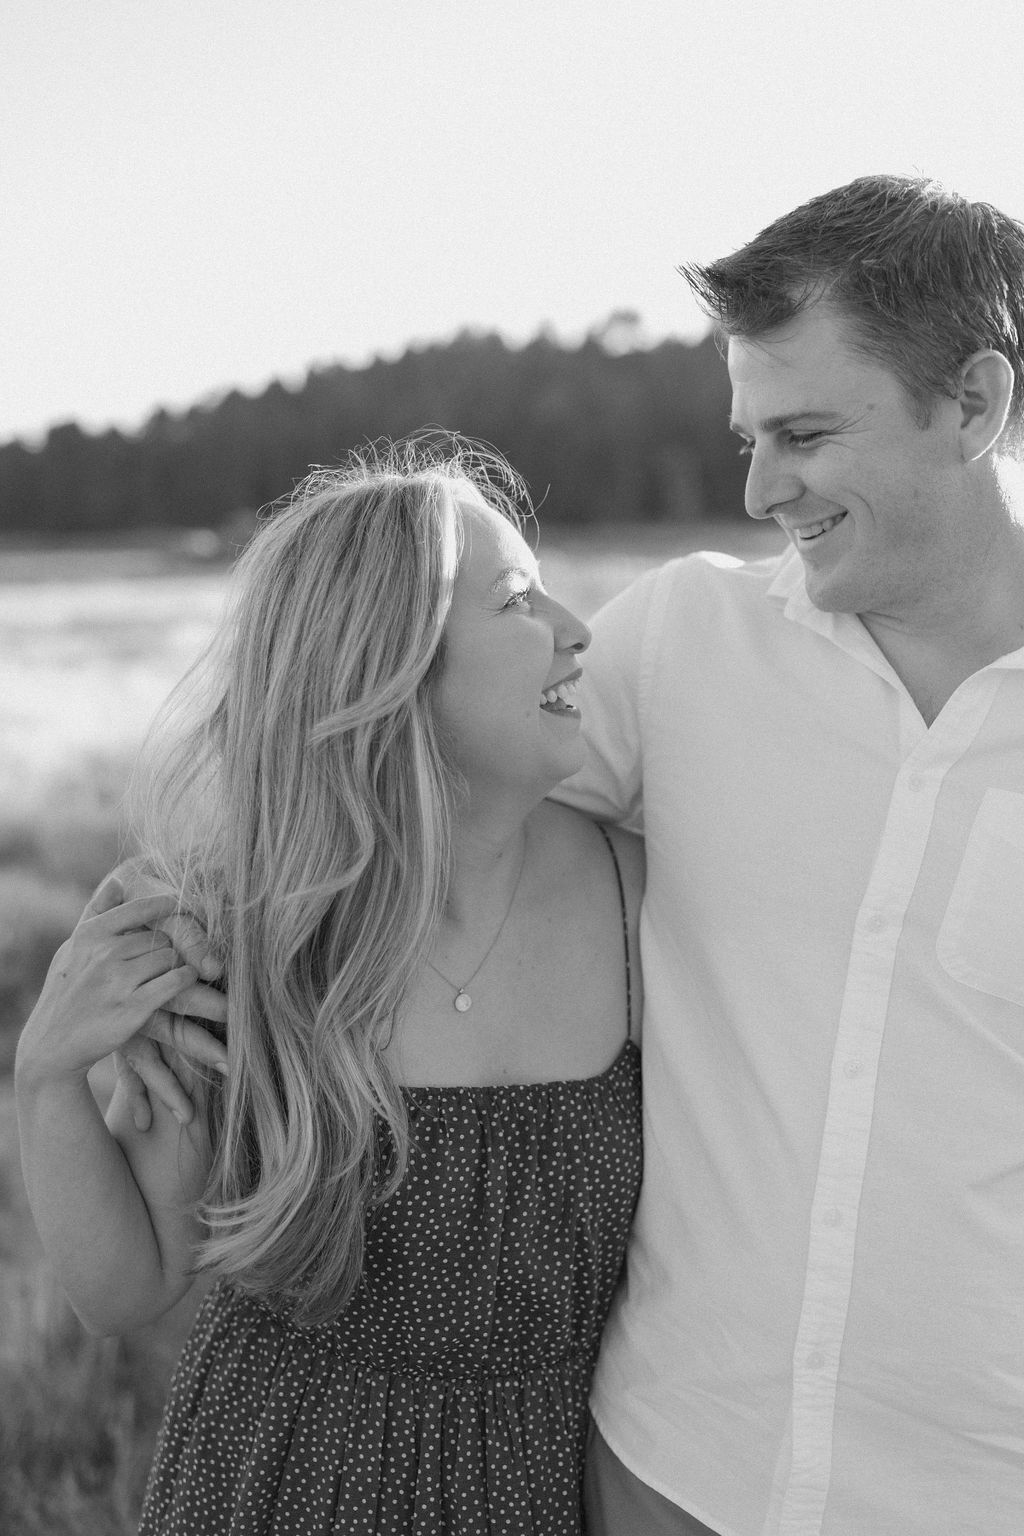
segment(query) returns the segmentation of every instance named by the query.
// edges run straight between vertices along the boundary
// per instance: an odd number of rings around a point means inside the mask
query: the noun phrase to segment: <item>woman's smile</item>
[[[581,713],[574,699],[582,673],[577,656],[590,643],[589,629],[545,590],[535,556],[513,524],[482,503],[466,500],[460,504],[464,542],[450,613],[446,624],[444,664],[434,696],[434,713],[460,770],[471,783],[499,784],[542,796],[582,765]],[[562,722],[557,731],[530,724],[537,712]]]
[[[546,712],[580,719],[580,711],[572,701],[572,697],[577,692],[583,669],[578,668],[556,684],[543,690],[540,707]]]

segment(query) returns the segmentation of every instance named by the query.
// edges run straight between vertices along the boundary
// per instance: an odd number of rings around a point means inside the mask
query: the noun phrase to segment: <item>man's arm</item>
[[[638,834],[643,834],[643,795],[641,714],[644,698],[643,655],[644,641],[658,570],[646,573],[605,605],[591,621],[592,643],[581,659],[584,675],[579,697],[587,753],[584,768],[560,785],[552,797],[602,820],[615,822]]]

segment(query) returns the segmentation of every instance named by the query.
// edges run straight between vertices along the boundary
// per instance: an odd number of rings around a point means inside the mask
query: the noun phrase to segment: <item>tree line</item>
[[[546,523],[658,522],[736,516],[743,510],[743,466],[727,426],[730,393],[724,366],[711,336],[694,345],[670,340],[648,349],[621,345],[624,316],[614,316],[577,346],[562,345],[546,333],[517,348],[494,334],[464,333],[447,342],[409,349],[396,360],[377,359],[363,368],[338,365],[314,369],[295,389],[276,381],[256,396],[235,391],[176,415],[160,409],[136,433],[84,431],[73,421],[54,426],[38,448],[15,440],[0,447],[0,531],[59,537],[170,527],[218,529],[288,492],[312,464],[337,463],[350,448],[382,436],[399,437],[429,425],[457,430],[497,445],[525,478]]]

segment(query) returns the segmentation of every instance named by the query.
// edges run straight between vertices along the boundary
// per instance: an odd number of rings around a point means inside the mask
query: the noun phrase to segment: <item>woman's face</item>
[[[570,700],[581,671],[577,656],[591,641],[588,627],[545,592],[533,553],[513,525],[468,491],[459,496],[464,544],[445,633],[445,659],[434,697],[434,713],[457,764],[473,790],[492,792],[503,787],[535,789],[540,795],[583,766],[580,711]]]

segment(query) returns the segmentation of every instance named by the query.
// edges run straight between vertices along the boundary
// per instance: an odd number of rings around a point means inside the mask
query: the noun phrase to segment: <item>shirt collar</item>
[[[890,681],[895,680],[895,673],[856,615],[828,612],[818,609],[807,594],[802,560],[797,550],[791,547],[780,556],[778,570],[767,591],[767,596],[782,607],[785,618],[815,631]]]
[[[826,612],[815,607],[807,594],[802,560],[797,550],[791,547],[781,555],[777,572],[765,595],[782,606],[785,618],[814,630],[876,671],[890,679],[896,675],[856,615]],[[990,663],[991,667],[1013,670],[1024,670],[1024,645]]]

